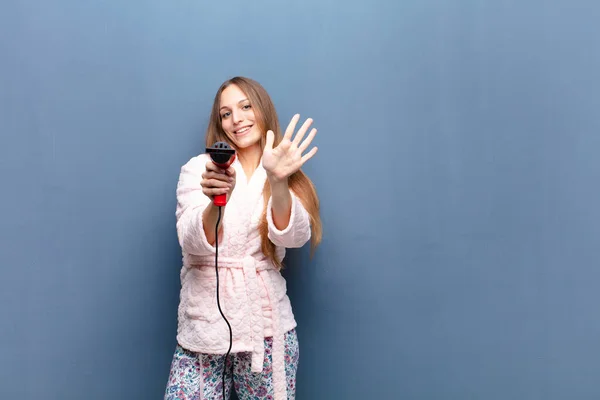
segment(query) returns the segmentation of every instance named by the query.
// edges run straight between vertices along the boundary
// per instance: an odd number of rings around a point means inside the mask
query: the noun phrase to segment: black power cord
[[[225,356],[224,361],[222,380],[223,400],[226,400],[225,377],[228,357],[232,347],[232,329],[230,324],[226,317],[221,309],[220,303],[219,292],[219,281],[218,258],[218,229],[221,218],[222,212],[222,208],[220,205],[218,208],[218,217],[215,229],[215,260],[216,282],[216,289],[217,305],[221,315],[227,324],[229,328],[230,336],[230,341],[229,348]]]

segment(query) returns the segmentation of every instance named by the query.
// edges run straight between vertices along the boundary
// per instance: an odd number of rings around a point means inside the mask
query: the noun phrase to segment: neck
[[[256,169],[260,163],[262,155],[262,150],[258,144],[251,147],[239,150],[238,149],[237,156],[239,161],[246,175],[248,180],[249,180]]]

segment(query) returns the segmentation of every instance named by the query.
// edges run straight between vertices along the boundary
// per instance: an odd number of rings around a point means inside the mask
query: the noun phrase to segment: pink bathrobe
[[[232,352],[252,352],[252,372],[262,372],[264,356],[264,337],[273,336],[273,382],[275,390],[275,400],[287,400],[284,360],[284,334],[297,326],[286,290],[286,282],[280,273],[261,251],[261,241],[258,229],[264,203],[262,192],[267,174],[260,164],[248,182],[240,164],[237,160],[232,164],[236,171],[236,185],[228,203],[224,208],[223,234],[219,241],[218,261],[221,308],[232,326],[233,336]],[[229,330],[217,307],[216,294],[215,247],[208,243],[203,229],[202,214],[211,200],[202,193],[200,184],[208,157],[205,153],[193,158],[182,167],[177,189],[177,232],[183,255],[183,266],[180,273],[181,285],[177,340],[181,346],[191,351],[209,354],[225,354],[229,346]],[[309,215],[293,192],[290,224],[282,231],[277,229],[273,223],[269,198],[267,218],[270,239],[277,247],[277,257],[282,261],[286,248],[302,247],[311,237]]]

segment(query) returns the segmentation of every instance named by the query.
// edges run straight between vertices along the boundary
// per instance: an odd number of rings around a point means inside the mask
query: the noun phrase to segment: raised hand
[[[273,181],[281,181],[286,179],[301,168],[303,164],[315,155],[318,149],[315,145],[309,152],[303,155],[317,133],[317,129],[313,128],[307,137],[303,140],[306,133],[313,121],[311,118],[307,119],[298,131],[292,140],[292,137],[300,116],[296,113],[289,124],[282,140],[277,147],[273,148],[274,138],[274,133],[269,130],[267,134],[265,147],[263,151],[262,164],[269,178]]]

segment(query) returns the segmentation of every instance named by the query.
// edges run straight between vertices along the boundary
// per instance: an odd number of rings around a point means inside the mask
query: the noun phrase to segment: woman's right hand
[[[210,160],[206,164],[206,169],[202,176],[201,186],[204,194],[212,200],[216,195],[227,194],[227,201],[229,199],[236,183],[236,178],[235,169],[231,166],[225,170],[220,168]]]

